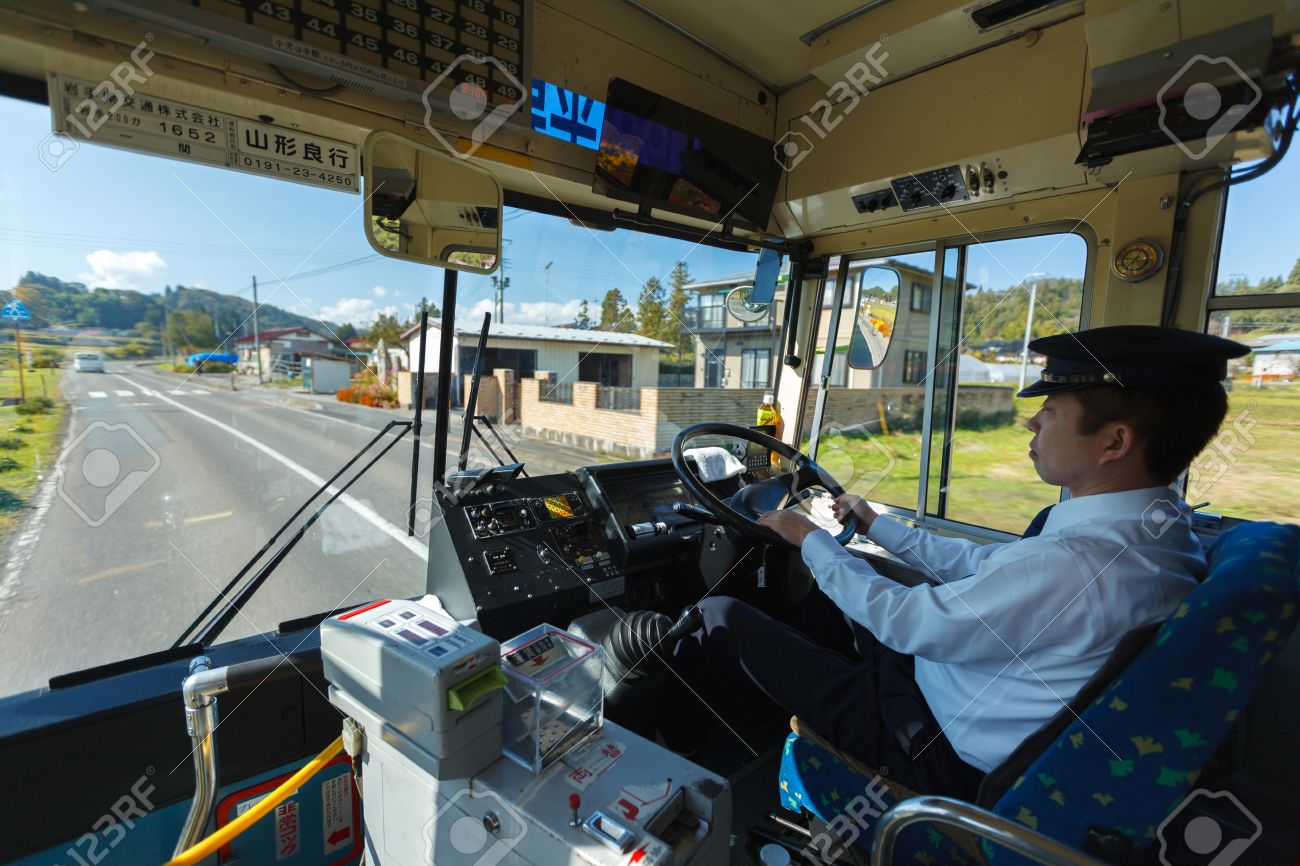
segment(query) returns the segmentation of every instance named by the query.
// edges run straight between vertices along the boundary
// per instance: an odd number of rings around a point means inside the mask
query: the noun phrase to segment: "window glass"
[[[1043,359],[1027,352],[1028,339],[1079,329],[1083,303],[1087,245],[1079,235],[1055,234],[967,245],[959,343],[952,353],[958,361],[948,473],[944,481],[945,505],[942,517],[1019,534],[1040,509],[1059,500],[1060,489],[1042,484],[1027,453],[1031,435],[1025,425],[1043,399],[1015,397],[1023,384],[1038,380]]]
[[[1218,434],[1192,464],[1188,475],[1186,497],[1192,505],[1208,501],[1207,511],[1252,520],[1300,522],[1300,384],[1300,307],[1261,310],[1220,311],[1210,314],[1208,331],[1253,346],[1252,354],[1229,362],[1228,412]]]
[[[373,254],[356,218],[360,196],[84,144],[53,171],[37,162],[50,125],[49,108],[0,98],[0,157],[7,166],[0,253],[6,296],[17,295],[33,316],[21,329],[23,376],[17,374],[13,325],[0,329],[0,521],[0,696],[42,686],[52,677],[168,648],[306,499],[390,421],[410,421],[410,367],[419,363],[418,311],[429,309],[431,327],[441,321],[442,271]],[[463,406],[484,312],[494,312],[477,404],[533,476],[570,471],[580,466],[664,455],[680,429],[704,420],[753,425],[773,364],[756,352],[751,391],[742,389],[740,347],[776,350],[775,333],[749,327],[734,347],[721,340],[723,293],[689,289],[696,282],[752,283],[756,255],[622,230],[598,234],[559,218],[509,208],[504,218],[509,268],[490,276],[460,275],[452,380],[454,405]],[[414,538],[408,537],[411,441],[400,440],[309,529],[217,641],[276,631],[278,623],[372,600],[419,595],[426,587],[434,413],[425,411]],[[199,350],[232,354],[234,373],[213,361],[193,369],[188,358]],[[438,332],[431,329],[424,370],[439,374]],[[448,436],[454,465],[464,428],[454,411]],[[469,465],[496,463],[473,438]],[[258,338],[254,340],[254,276],[257,284]],[[661,364],[673,372],[661,388]]]
[[[1287,201],[1300,187],[1300,156],[1292,149],[1278,165],[1261,178],[1231,187],[1228,194],[1215,295],[1265,295],[1286,292],[1300,292],[1300,250],[1293,241],[1300,236],[1300,215],[1294,207],[1278,207],[1279,201]]]
[[[881,258],[855,260],[848,264],[851,279],[846,290],[855,296],[845,301],[835,342],[835,350],[816,459],[846,490],[883,504],[915,510],[919,486],[920,433],[925,402],[925,363],[930,337],[930,312],[913,311],[908,303],[896,304],[897,296],[913,283],[933,284],[935,252],[930,250]],[[882,363],[873,369],[860,369],[847,363],[853,341],[855,309],[866,308],[877,318],[876,327],[888,330],[888,345]],[[892,294],[862,306],[856,293],[863,287],[858,275],[870,271],[879,278],[878,269],[893,270],[898,279],[888,281]],[[831,304],[826,302],[819,334],[819,357],[824,365]],[[820,378],[816,379],[810,392],[810,407],[816,400]],[[870,279],[870,286],[878,292],[886,280]]]
[[[1188,475],[1187,498],[1195,504],[1208,501],[1207,511],[1248,519],[1300,522],[1300,410],[1300,307],[1280,306],[1233,310],[1217,309],[1212,298],[1206,331],[1248,344],[1254,352],[1229,364],[1229,411],[1220,432],[1193,463]],[[1271,295],[1300,292],[1300,217],[1292,207],[1277,207],[1278,201],[1290,201],[1300,189],[1300,158],[1293,149],[1264,177],[1229,188],[1215,296],[1254,295],[1267,304]]]

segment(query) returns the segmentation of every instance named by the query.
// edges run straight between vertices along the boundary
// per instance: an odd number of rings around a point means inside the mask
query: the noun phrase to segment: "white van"
[[[75,354],[74,363],[74,370],[77,372],[94,372],[105,373],[104,358],[103,353],[95,352],[79,352]]]

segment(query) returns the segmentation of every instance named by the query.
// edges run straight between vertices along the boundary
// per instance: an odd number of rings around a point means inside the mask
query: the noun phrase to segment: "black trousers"
[[[882,646],[868,630],[848,619],[817,586],[782,622],[746,603],[730,597],[711,597],[699,603],[704,625],[671,648],[670,665],[690,686],[668,674],[659,727],[670,746],[682,749],[712,730],[718,716],[734,727],[744,709],[763,698],[810,725],[813,730],[873,769],[887,768],[888,777],[919,793],[949,795],[973,801],[985,773],[961,760],[935,720],[913,676],[913,658]]]

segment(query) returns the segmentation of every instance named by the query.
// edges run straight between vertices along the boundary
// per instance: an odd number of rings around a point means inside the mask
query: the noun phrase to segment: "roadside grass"
[[[58,453],[65,415],[65,405],[60,394],[59,383],[63,371],[46,369],[25,372],[28,398],[42,396],[42,391],[54,401],[54,407],[47,412],[29,415],[19,413],[15,406],[0,407],[0,439],[16,447],[0,451],[0,542],[8,538],[22,523],[38,484],[51,470]],[[0,372],[0,395],[17,397],[18,391],[17,373],[11,368]],[[17,468],[4,469],[10,459]]]
[[[1188,495],[1194,505],[1209,499],[1208,511],[1248,519],[1300,523],[1300,385],[1276,385],[1254,388],[1239,382],[1229,396],[1229,412],[1219,435],[1193,464]],[[1058,500],[1056,490],[1041,482],[1027,453],[1031,435],[1024,425],[1041,403],[1040,398],[1015,399],[1015,422],[987,429],[958,428],[954,436],[946,498],[946,518],[1019,534],[1040,509]],[[885,437],[836,436],[822,442],[817,461],[849,491],[878,502],[913,509],[918,497],[921,436],[915,432],[892,432]],[[937,436],[933,446],[935,468],[928,497],[930,511],[936,510],[939,495],[937,462],[943,444]]]

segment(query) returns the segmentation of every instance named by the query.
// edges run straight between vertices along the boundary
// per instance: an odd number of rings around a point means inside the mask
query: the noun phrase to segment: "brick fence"
[[[588,450],[641,459],[667,453],[675,436],[687,426],[706,421],[752,426],[766,389],[642,388],[638,411],[597,409],[597,383],[573,382],[571,403],[540,399],[550,387],[550,373],[539,371],[534,378],[519,380],[520,421],[525,434]],[[918,430],[924,403],[924,389],[911,387],[871,389],[832,389],[828,394],[824,424],[842,429],[865,424],[867,429],[877,433],[882,410],[890,429]],[[995,387],[962,388],[959,406],[968,423],[1007,421],[1013,410],[1012,389]],[[810,393],[803,429],[809,431],[817,392]],[[479,401],[488,388],[485,378]]]

